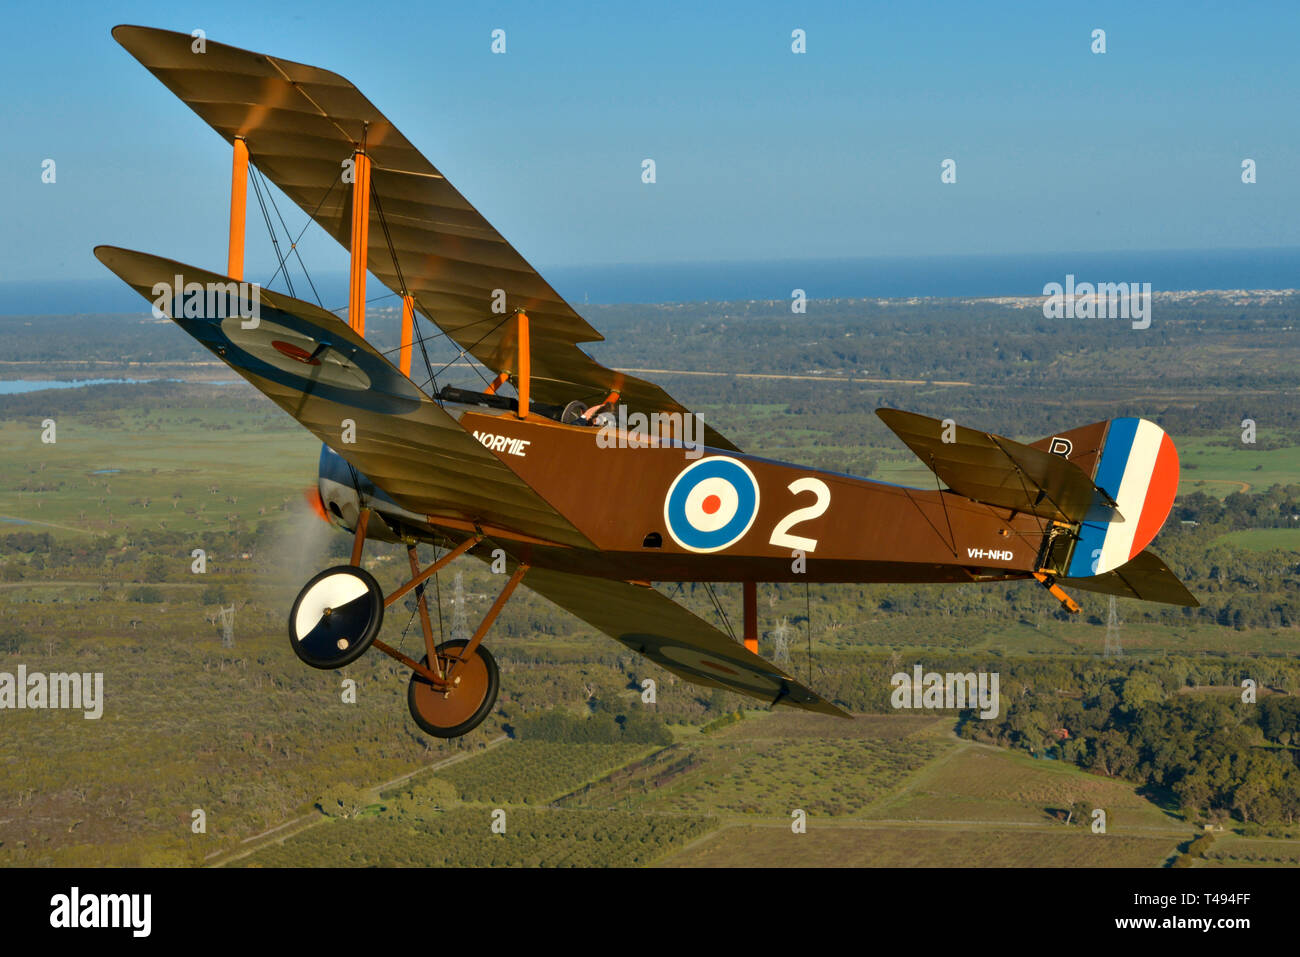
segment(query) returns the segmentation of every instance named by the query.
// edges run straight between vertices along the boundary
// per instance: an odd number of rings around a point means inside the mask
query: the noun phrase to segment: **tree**
[[[1048,721],[1043,714],[1029,707],[1017,706],[1010,716],[1009,727],[1016,737],[1016,743],[1027,750],[1034,752],[1042,747],[1048,731]]]
[[[1164,701],[1164,691],[1158,681],[1147,672],[1138,672],[1125,679],[1120,690],[1120,703],[1123,708],[1131,713],[1140,712],[1148,706]]]
[[[1252,768],[1245,779],[1234,789],[1231,807],[1240,814],[1243,822],[1275,820],[1280,815],[1281,805],[1269,786],[1265,776]]]
[[[162,555],[154,555],[144,563],[143,572],[143,577],[146,582],[157,583],[165,580],[168,572],[168,562]]]
[[[317,806],[327,816],[346,819],[355,817],[368,806],[368,798],[363,790],[347,782],[337,782],[327,790],[326,794],[318,799]]]
[[[1092,807],[1089,802],[1082,800],[1076,800],[1070,806],[1066,824],[1074,824],[1084,826],[1089,826],[1091,822],[1091,815]]]
[[[11,654],[18,654],[33,643],[31,637],[21,628],[11,623],[0,623],[0,653]]]
[[[1181,809],[1188,818],[1195,816],[1208,807],[1211,794],[1211,788],[1204,775],[1197,771],[1192,771],[1173,785],[1172,789]]]
[[[1136,766],[1138,759],[1137,753],[1120,730],[1110,729],[1103,732],[1097,739],[1095,752],[1093,756],[1093,766],[1098,767],[1108,776],[1123,777]]]

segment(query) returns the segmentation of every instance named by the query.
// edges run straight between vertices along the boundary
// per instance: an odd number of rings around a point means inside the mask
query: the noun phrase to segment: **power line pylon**
[[[1121,639],[1121,622],[1118,616],[1116,598],[1112,594],[1109,601],[1109,609],[1105,642],[1104,657],[1109,658],[1123,655]]]

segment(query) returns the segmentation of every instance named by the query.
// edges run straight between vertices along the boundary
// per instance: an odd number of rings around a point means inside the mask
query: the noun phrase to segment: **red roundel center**
[[[296,361],[310,365],[320,365],[320,359],[313,358],[312,354],[293,344],[279,340],[273,340],[271,344],[280,353]]]
[[[701,504],[702,511],[710,515],[716,513],[721,506],[721,500],[719,496],[715,494],[711,494],[706,496]]]
[[[705,658],[700,658],[700,664],[713,670],[731,676],[736,676],[740,673],[735,670]]]

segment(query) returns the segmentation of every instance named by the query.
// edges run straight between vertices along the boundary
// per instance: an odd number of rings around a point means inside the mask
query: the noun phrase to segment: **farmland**
[[[785,622],[791,670],[858,715],[852,722],[757,707],[753,700],[684,684],[521,588],[489,635],[503,677],[499,705],[482,728],[453,743],[423,737],[408,720],[401,669],[371,654],[336,674],[302,668],[284,638],[284,612],[309,575],[346,557],[347,541],[307,513],[300,491],[313,483],[319,444],[280,411],[225,373],[170,325],[124,323],[92,374],[185,380],[0,395],[0,668],[104,674],[104,714],[6,709],[0,768],[0,864],[498,865],[961,864],[1275,866],[1299,860],[1293,767],[1300,738],[1288,703],[1300,694],[1300,542],[1295,541],[1300,450],[1293,372],[1300,355],[1287,302],[1224,311],[1212,302],[1142,339],[1042,331],[1039,320],[984,303],[828,304],[797,341],[781,337],[782,317],[768,304],[592,309],[609,342],[592,351],[618,366],[644,365],[646,350],[675,350],[677,370],[729,369],[796,379],[663,375],[662,383],[748,450],[930,487],[934,480],[870,413],[882,401],[1030,438],[1116,414],[1148,414],[1175,434],[1185,463],[1175,515],[1154,546],[1203,602],[1195,611],[1118,601],[1124,656],[1103,660],[1108,599],[1079,592],[1083,615],[1068,617],[1036,585],[760,587],[760,653],[776,654],[775,629]],[[889,676],[918,662],[937,669],[998,671],[1006,706],[997,720],[978,724],[955,712],[899,713],[889,706]],[[0,333],[18,344],[7,368],[88,375],[68,344],[103,322],[56,318],[19,341],[2,319]],[[530,717],[555,712],[614,728],[642,722],[642,737],[591,744],[527,736]],[[459,572],[471,623],[500,588],[486,567],[463,559],[435,582],[448,621],[452,578]],[[391,607],[384,639],[412,653],[420,643],[410,605]],[[401,580],[404,555],[375,545],[365,563],[387,588]],[[678,600],[720,625],[706,589],[686,586]],[[1206,825],[1224,828],[1203,854],[1184,851]],[[217,610],[235,607],[233,645],[223,645]],[[1106,833],[1093,833],[1074,811],[1106,810]],[[1221,759],[1226,770],[1202,789],[1192,770]],[[751,346],[738,351],[724,327],[746,322]],[[1258,706],[1239,700],[1243,677],[1263,689]],[[718,600],[735,610],[740,588],[720,585]],[[1242,442],[1244,417],[1257,419],[1258,442]],[[1148,755],[1150,740],[1177,741],[1179,750]],[[657,682],[657,701],[641,700],[643,679]],[[806,815],[806,833],[792,831],[793,811]],[[58,440],[41,441],[50,418]],[[374,335],[392,335],[379,315]]]

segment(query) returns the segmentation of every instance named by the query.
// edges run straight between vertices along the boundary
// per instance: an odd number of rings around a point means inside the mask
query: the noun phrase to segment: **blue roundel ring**
[[[185,317],[183,310],[183,300],[178,296],[172,305],[174,321],[230,365],[295,390],[343,405],[383,414],[402,415],[418,410],[423,396],[412,382],[378,355],[351,345],[343,335],[331,333],[315,321],[264,303],[260,306],[260,319],[298,334],[315,344],[331,348],[345,355],[348,362],[364,375],[367,383],[365,388],[349,388],[321,381],[313,374],[313,366],[304,364],[301,369],[278,367],[252,354],[232,340],[219,319]],[[266,345],[275,346],[269,326],[265,331],[259,327],[249,331],[249,341],[265,339]],[[227,315],[236,315],[233,302]]]
[[[674,480],[665,498],[664,517],[668,532],[676,543],[691,552],[704,553],[719,551],[735,543],[747,533],[756,518],[759,502],[759,489],[752,472],[738,460],[723,456],[712,456],[693,463],[682,470]],[[715,479],[735,492],[735,513],[719,528],[708,530],[699,528],[691,522],[687,509],[688,499],[699,484]]]

